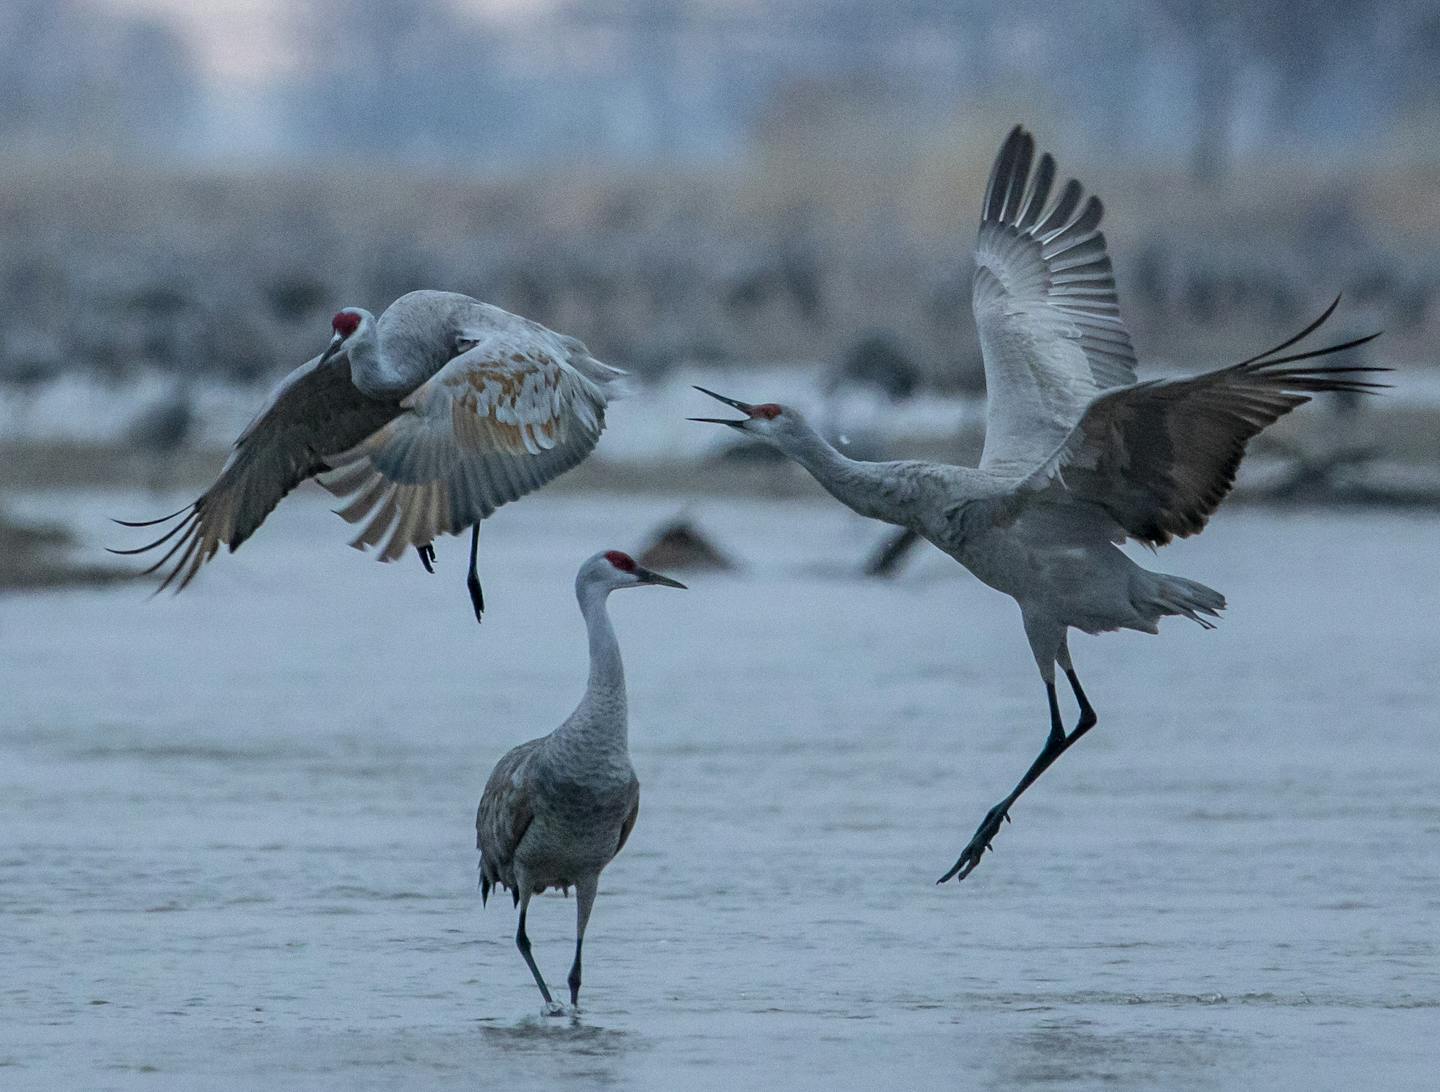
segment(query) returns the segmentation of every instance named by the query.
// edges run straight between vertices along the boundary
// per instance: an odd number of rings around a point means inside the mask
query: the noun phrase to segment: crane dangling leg
[[[467,588],[469,592],[477,623],[483,622],[484,603],[483,594],[477,569],[479,522],[472,527],[472,533],[467,580]]]
[[[433,564],[436,556],[433,543],[428,543],[424,545],[415,547],[418,556],[427,573],[434,574]]]
[[[1070,747],[1098,722],[1098,717],[1085,694],[1071,663],[1067,648],[1062,644],[1058,659],[1067,677],[1080,708],[1080,718],[1068,737],[1064,730],[1053,678],[1045,680],[1050,714],[1050,729],[1044,747],[1010,794],[987,813],[970,842],[950,870],[936,882],[942,884],[950,879],[963,880],[977,867],[994,837],[998,834],[1002,821],[1009,821],[1009,809],[1024,791]]]

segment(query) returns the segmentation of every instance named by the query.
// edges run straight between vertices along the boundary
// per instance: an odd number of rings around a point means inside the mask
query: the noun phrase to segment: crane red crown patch
[[[332,318],[332,329],[343,337],[347,337],[354,332],[360,323],[360,316],[348,311],[340,311]]]
[[[778,404],[770,403],[754,406],[751,411],[751,416],[772,420],[782,414],[782,408]]]
[[[623,572],[632,573],[637,569],[637,563],[628,554],[618,551],[609,551],[603,556],[616,568]]]

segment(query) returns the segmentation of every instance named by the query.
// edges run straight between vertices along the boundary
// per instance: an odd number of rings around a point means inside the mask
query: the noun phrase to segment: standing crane
[[[333,316],[331,340],[324,352],[287,375],[239,438],[217,481],[191,505],[158,520],[118,523],[142,528],[178,520],[153,542],[118,554],[142,554],[175,540],[146,573],[171,565],[159,588],[184,589],[222,544],[234,552],[296,485],[316,475],[328,490],[349,501],[337,514],[362,527],[352,546],[377,548],[380,561],[393,561],[413,546],[431,572],[437,535],[472,531],[467,585],[477,622],[485,609],[477,568],[479,524],[502,505],[533,491],[581,462],[599,441],[613,384],[624,373],[593,358],[580,341],[464,295],[423,289],[401,296],[377,318],[364,308],[346,307]]]
[[[1379,387],[1364,377],[1383,368],[1302,363],[1363,344],[1374,336],[1280,356],[1316,329],[1334,312],[1338,298],[1314,323],[1273,349],[1228,367],[1185,378],[1136,381],[1130,337],[1120,318],[1111,265],[1099,227],[1103,205],[1071,179],[1051,203],[1055,161],[1045,153],[1032,173],[1035,141],[1018,125],[1005,140],[989,177],[978,241],[972,299],[989,392],[985,446],[978,468],[915,461],[865,462],[850,459],[826,442],[796,409],[772,403],[752,405],[696,388],[745,414],[740,420],[703,418],[763,440],[803,466],[828,492],[861,515],[912,529],[965,566],[985,584],[1015,598],[1047,696],[1050,730],[1040,753],[1009,794],[990,809],[952,868],[939,881],[962,880],[977,867],[1019,796],[1098,721],[1072,664],[1067,638],[1070,627],[1092,634],[1123,629],[1157,633],[1160,618],[1181,615],[1209,629],[1226,601],[1220,593],[1195,581],[1141,568],[1116,546],[1131,537],[1153,548],[1199,532],[1231,488],[1249,439],[1320,391],[1366,393]],[[1079,722],[1066,734],[1055,688],[1055,666],[1063,669],[1079,708]]]
[[[532,896],[552,887],[576,891],[577,919],[575,956],[568,978],[572,1008],[577,1005],[581,979],[581,950],[601,871],[622,850],[638,815],[639,784],[629,760],[626,689],[619,647],[605,603],[615,589],[652,585],[684,589],[685,585],[644,568],[623,552],[609,551],[592,556],[581,565],[575,581],[576,595],[588,630],[590,667],[587,689],[575,711],[556,731],[513,748],[496,763],[483,791],[476,818],[482,905],[496,884],[509,888],[519,913],[516,943],[552,1015],[560,1012],[535,962],[526,930],[527,909]]]

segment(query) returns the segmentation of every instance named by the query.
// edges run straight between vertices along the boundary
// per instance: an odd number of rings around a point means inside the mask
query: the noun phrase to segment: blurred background
[[[983,376],[969,306],[970,253],[987,169],[1006,130],[1020,121],[1108,206],[1107,230],[1127,321],[1147,370],[1217,366],[1281,340],[1344,291],[1335,337],[1385,330],[1370,359],[1401,368],[1384,453],[1372,448],[1373,430],[1312,415],[1335,451],[1297,445],[1295,421],[1275,433],[1310,495],[1361,465],[1390,464],[1383,496],[1429,473],[1440,388],[1433,349],[1440,319],[1440,5],[1425,1],[1104,0],[1071,5],[1017,0],[415,0],[8,0],[0,21],[0,485],[144,481],[170,489],[202,482],[270,383],[321,349],[338,306],[382,307],[418,286],[464,291],[572,334],[641,379],[643,407],[602,443],[596,465],[710,458],[723,440],[683,427],[691,379],[730,382],[738,397],[799,400],[866,456],[901,451],[962,459],[978,445]]]
[[[1183,1089],[1435,1086],[1439,954],[1436,517],[1440,512],[1440,0],[0,0],[0,915],[7,924],[0,1058],[6,1088],[117,1087],[256,1088],[302,1073],[307,1087],[910,1087]],[[797,467],[689,417],[716,411],[691,382],[746,401],[791,401],[856,457],[975,458],[982,440],[984,379],[970,308],[971,252],[991,159],[1016,122],[1097,195],[1142,377],[1223,366],[1285,340],[1345,294],[1319,343],[1385,331],[1352,360],[1396,369],[1382,398],[1318,400],[1259,437],[1210,533],[1136,560],[1217,586],[1233,603],[1218,634],[1184,624],[1072,644],[1103,724],[1023,801],[995,856],[960,890],[932,882],[1042,742],[1045,706],[1013,607],[949,560],[839,506]],[[383,307],[420,287],[464,291],[574,335],[636,379],[591,459],[485,525],[480,562],[489,611],[477,627],[463,588],[464,540],[438,542],[437,574],[359,554],[318,486],[297,489],[242,549],[209,565],[184,595],[146,600],[145,559],[109,556],[157,533],[114,526],[175,510],[199,495],[274,382],[324,347],[340,306]],[[691,590],[616,596],[645,814],[610,871],[586,942],[587,1016],[573,1027],[538,1023],[506,903],[477,906],[472,814],[487,771],[503,751],[560,723],[582,688],[586,650],[570,582],[582,557],[613,546],[684,579]],[[569,963],[572,904],[545,904],[528,926],[552,983]]]

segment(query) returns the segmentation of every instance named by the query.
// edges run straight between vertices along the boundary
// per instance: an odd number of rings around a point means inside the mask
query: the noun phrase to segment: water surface
[[[640,823],[606,875],[588,937],[582,1016],[548,1021],[513,943],[514,914],[504,900],[482,911],[475,887],[473,808],[490,765],[507,747],[559,724],[583,687],[585,642],[570,588],[577,562],[598,547],[636,548],[673,501],[551,495],[505,510],[484,533],[487,623],[469,620],[461,540],[442,542],[436,577],[412,561],[384,567],[342,547],[344,529],[314,494],[298,494],[236,556],[223,555],[184,596],[147,601],[140,587],[0,598],[1,963],[0,1081],[6,1088],[495,1087],[949,1087],[1030,1088],[1429,1087],[1440,1060],[1440,673],[1439,521],[1357,515],[1222,513],[1208,534],[1144,562],[1218,586],[1233,606],[1217,633],[1171,619],[1159,638],[1123,634],[1071,642],[1102,723],[1024,798],[981,868],[961,886],[932,884],[1044,741],[1045,701],[1013,606],[932,551],[890,583],[850,575],[880,530],[826,502],[703,501],[691,511],[744,569],[685,577],[693,590],[635,589],[611,600],[630,675],[633,757],[643,785]],[[529,926],[542,970],[560,986],[571,958],[574,902],[550,895],[534,905]],[[105,515],[169,510],[161,498],[22,497],[24,512],[68,511],[93,536]]]

